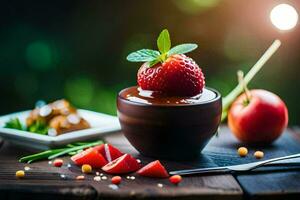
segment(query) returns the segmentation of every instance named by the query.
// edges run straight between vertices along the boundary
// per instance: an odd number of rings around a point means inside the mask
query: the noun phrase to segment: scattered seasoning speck
[[[30,167],[26,166],[24,168],[25,171],[29,171],[30,169]]]
[[[102,176],[102,180],[107,180],[107,177],[106,176]]]
[[[100,176],[103,176],[105,174],[101,173],[100,172]]]
[[[99,176],[95,176],[94,179],[94,181],[101,181],[101,177]]]
[[[63,174],[60,175],[61,179],[67,179],[67,176]]]
[[[141,160],[139,159],[136,160],[138,161],[136,162],[141,163]]]
[[[109,188],[114,189],[112,190],[117,190],[119,187],[117,185],[113,184],[109,184]]]
[[[131,180],[135,180],[135,177],[133,176],[130,177]]]
[[[96,175],[99,176],[101,174],[98,172],[96,172]]]
[[[52,165],[52,161],[49,161],[48,164],[51,165]]]
[[[68,168],[71,168],[72,166],[69,162],[67,165]]]
[[[163,184],[159,183],[156,185],[161,188],[163,187]]]
[[[130,179],[132,177],[128,176],[127,175],[126,179]]]
[[[76,180],[84,180],[86,178],[82,175],[80,175],[76,177]]]

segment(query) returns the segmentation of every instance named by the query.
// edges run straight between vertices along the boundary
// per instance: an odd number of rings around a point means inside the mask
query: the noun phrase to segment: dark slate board
[[[293,132],[289,129],[273,144],[267,147],[251,146],[244,145],[239,143],[230,132],[228,128],[223,127],[218,137],[213,138],[203,152],[209,159],[213,160],[216,165],[221,166],[246,163],[258,160],[253,157],[254,150],[260,150],[264,151],[265,155],[264,159],[266,159],[298,153],[300,153],[300,134]],[[282,167],[280,169],[272,167],[257,170],[253,173],[249,174],[235,174],[236,178],[243,189],[246,197],[249,199],[289,199],[291,198],[300,199],[300,168],[299,165],[292,168]],[[237,154],[236,149],[241,146],[246,146],[249,151],[249,155],[244,158],[240,158]]]

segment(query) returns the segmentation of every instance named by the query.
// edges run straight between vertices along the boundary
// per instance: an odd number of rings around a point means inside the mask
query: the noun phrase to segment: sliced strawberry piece
[[[133,172],[139,169],[140,167],[140,165],[135,158],[128,154],[124,154],[124,155],[116,159],[102,167],[102,170],[108,173],[113,174],[123,174]]]
[[[150,177],[161,178],[166,178],[170,176],[164,167],[160,162],[159,159],[148,164],[139,170],[137,173],[142,176]]]
[[[94,168],[100,168],[107,164],[107,162],[105,159],[99,152],[92,148],[89,148],[71,157],[71,159],[75,164],[80,166],[84,164],[88,164],[92,166]]]
[[[123,155],[125,154],[123,153],[115,147],[113,145],[109,144],[103,144],[95,147],[92,147],[97,150],[100,154],[101,153],[104,158],[109,162],[110,162]]]

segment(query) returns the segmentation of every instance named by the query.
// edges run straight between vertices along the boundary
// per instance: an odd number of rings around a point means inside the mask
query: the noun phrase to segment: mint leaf
[[[154,60],[149,62],[149,67],[153,67],[155,65],[160,62],[160,59],[156,59]]]
[[[155,60],[156,58],[160,56],[160,55],[159,51],[147,49],[144,49],[131,53],[127,56],[127,60],[131,62],[146,62]]]
[[[157,44],[158,48],[161,53],[162,54],[166,53],[170,50],[171,46],[171,42],[169,33],[167,29],[164,29],[160,34],[157,40]]]
[[[168,55],[169,56],[176,54],[182,54],[190,52],[197,48],[198,46],[197,44],[193,44],[188,43],[184,44],[178,45],[169,50]]]

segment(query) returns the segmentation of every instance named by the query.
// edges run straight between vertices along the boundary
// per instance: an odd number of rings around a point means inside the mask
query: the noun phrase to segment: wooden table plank
[[[93,185],[98,191],[99,195],[99,199],[101,199],[109,193],[109,197],[124,198],[124,197],[150,199],[167,199],[165,198],[179,199],[241,199],[242,195],[241,189],[235,180],[232,175],[220,175],[216,176],[201,176],[185,177],[179,188],[169,183],[167,179],[160,180],[148,178],[143,178],[137,177],[136,181],[128,181],[128,183],[117,192],[113,192],[106,189],[103,193],[103,188]],[[168,171],[186,168],[192,168],[200,166],[205,167],[216,166],[213,162],[204,155],[197,160],[192,162],[187,162],[181,163],[163,160],[160,161],[166,166]],[[154,159],[141,156],[128,142],[125,138],[119,135],[114,135],[106,138],[107,142],[114,144],[121,150],[125,152],[128,152],[141,160],[145,163],[152,161]],[[157,187],[157,183],[161,183],[165,186],[162,188]]]
[[[87,175],[85,181],[74,181],[75,177],[81,173],[79,168],[75,166],[58,168],[49,165],[47,161],[38,162],[30,165],[31,170],[27,171],[25,180],[16,180],[14,174],[16,170],[22,169],[28,164],[18,163],[17,159],[22,155],[29,153],[25,150],[6,144],[0,150],[0,192],[5,199],[15,197],[19,198],[33,195],[32,198],[38,199],[44,196],[51,198],[61,198],[63,193],[65,198],[84,199],[168,199],[241,199],[243,194],[242,187],[244,191],[244,198],[251,199],[298,198],[300,191],[300,176],[299,167],[291,171],[278,171],[276,172],[263,169],[257,171],[253,174],[236,174],[234,178],[232,175],[216,175],[185,177],[183,182],[177,187],[169,183],[168,180],[162,180],[140,177],[134,174],[136,180],[129,180],[124,176],[123,182],[117,190],[110,187],[109,179],[111,176],[107,174],[108,180],[97,182],[93,180],[94,175]],[[265,147],[248,147],[250,151],[249,155],[245,158],[241,158],[237,155],[236,150],[241,145],[232,135],[227,127],[222,127],[219,136],[214,138],[203,151],[203,153],[196,161],[183,163],[167,161],[163,160],[162,163],[170,170],[199,167],[220,166],[250,162],[256,160],[252,155],[255,150],[259,149],[265,151],[265,159],[300,152],[300,136],[291,131],[287,130],[281,138],[272,145]],[[142,160],[144,164],[153,160],[139,155],[121,134],[117,134],[106,137],[106,140],[119,148],[126,153],[130,153]],[[62,174],[67,175],[67,180],[62,180],[60,176]],[[165,186],[162,188],[157,187],[157,183],[161,183]],[[70,159],[66,156],[65,163],[69,163]]]
[[[78,167],[70,167],[56,168],[49,165],[47,161],[38,162],[29,165],[32,170],[26,172],[27,176],[24,180],[16,180],[14,175],[16,170],[24,168],[28,164],[18,163],[17,159],[28,152],[21,149],[11,146],[6,142],[0,151],[0,158],[3,162],[0,163],[0,190],[8,197],[19,197],[25,194],[32,193],[33,197],[41,197],[43,189],[48,197],[60,195],[62,191],[69,191],[68,195],[78,195],[74,197],[78,199],[83,199],[85,193],[89,194],[86,198],[92,198],[96,191],[98,199],[190,199],[241,199],[243,193],[239,185],[232,175],[202,176],[186,177],[179,186],[175,186],[169,183],[167,179],[160,179],[146,178],[133,174],[137,179],[131,180],[126,179],[126,175],[122,177],[124,181],[117,190],[111,188],[109,180],[111,176],[107,174],[108,180],[97,182],[93,180],[94,175],[86,175],[86,180],[82,181],[75,181],[74,178],[81,173]],[[142,160],[143,164],[152,161],[153,159],[144,157],[138,154],[128,142],[121,134],[118,134],[107,137],[107,141],[116,146],[126,153],[130,153]],[[197,161],[186,163],[181,163],[166,161],[162,161],[166,166],[168,170],[172,170],[184,168],[192,168],[198,166],[216,166],[207,156],[203,155]],[[60,180],[60,174],[66,175],[69,180]],[[161,182],[164,185],[162,189],[156,185]],[[64,158],[66,163],[70,162],[69,158]],[[78,191],[78,187],[83,189]],[[75,190],[77,193],[71,193]],[[57,193],[53,192],[57,190]]]

